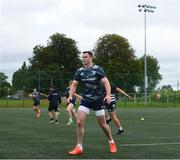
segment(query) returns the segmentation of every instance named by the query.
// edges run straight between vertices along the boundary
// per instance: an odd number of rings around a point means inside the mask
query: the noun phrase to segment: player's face
[[[88,53],[84,53],[82,56],[84,66],[85,65],[86,66],[92,63],[92,58]]]

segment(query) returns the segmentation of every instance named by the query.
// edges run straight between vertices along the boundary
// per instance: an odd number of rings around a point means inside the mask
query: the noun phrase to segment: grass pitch
[[[86,122],[84,142],[84,154],[79,156],[70,156],[66,153],[75,147],[76,141],[76,124],[74,123],[70,126],[65,125],[68,120],[66,110],[61,108],[60,121],[58,125],[54,124],[50,125],[46,108],[42,110],[42,115],[39,119],[35,119],[32,109],[24,108],[26,109],[14,108],[15,109],[7,108],[0,108],[0,159],[87,159],[160,159],[180,159],[180,108],[127,108],[118,109],[117,114],[120,119],[125,131],[123,135],[116,135],[116,126],[111,121],[110,124],[113,135],[118,147],[118,152],[114,154],[110,154],[107,140],[102,131],[97,124],[95,116],[92,111]],[[143,122],[140,117],[145,117]]]

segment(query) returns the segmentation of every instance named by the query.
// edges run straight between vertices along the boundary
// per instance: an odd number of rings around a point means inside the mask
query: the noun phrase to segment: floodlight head
[[[152,9],[156,9],[156,7],[154,6],[148,6]]]
[[[157,8],[151,5],[142,4],[141,6],[140,4],[138,5],[139,9],[138,11],[140,12],[145,11],[143,12],[148,12],[153,13],[155,11],[152,9],[156,9]]]

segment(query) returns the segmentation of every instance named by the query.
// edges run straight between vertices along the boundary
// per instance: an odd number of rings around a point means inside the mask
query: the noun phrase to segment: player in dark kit
[[[57,125],[58,123],[58,107],[60,103],[61,105],[61,97],[59,93],[55,90],[54,86],[51,86],[50,89],[50,91],[48,95],[49,105],[48,111],[50,119],[50,123],[51,125],[54,121]]]
[[[83,143],[84,131],[85,121],[92,108],[95,112],[98,123],[104,132],[107,137],[109,142],[110,152],[113,153],[117,152],[116,144],[115,143],[112,137],[110,127],[106,124],[104,106],[103,101],[106,100],[108,104],[109,103],[111,102],[110,92],[111,92],[109,81],[105,75],[104,70],[100,67],[92,63],[93,56],[91,51],[84,51],[82,57],[84,66],[77,70],[72,84],[70,88],[70,94],[68,99],[66,100],[70,102],[76,91],[79,82],[83,85],[83,91],[81,103],[78,109],[77,116],[77,144],[75,148],[71,151],[68,153],[71,155],[78,155],[83,153]],[[105,84],[104,85],[106,89],[106,94],[105,99],[101,89],[101,84]]]
[[[120,93],[125,95],[129,98],[132,99],[132,97],[130,96],[118,87],[113,83],[110,83],[111,87],[111,102],[110,104],[106,103],[104,103],[106,108],[107,109],[110,116],[111,117],[106,116],[106,122],[109,123],[112,119],[115,124],[118,130],[117,134],[119,134],[123,133],[123,129],[119,119],[118,118],[116,114],[116,100],[115,93]],[[105,96],[106,94],[105,87],[103,87],[103,90]]]
[[[32,97],[34,102],[33,107],[35,114],[36,117],[39,118],[41,114],[40,108],[40,104],[41,94],[43,95],[45,94],[43,94],[39,92],[38,92],[36,88],[34,88],[33,91],[33,93],[28,95],[31,97]]]

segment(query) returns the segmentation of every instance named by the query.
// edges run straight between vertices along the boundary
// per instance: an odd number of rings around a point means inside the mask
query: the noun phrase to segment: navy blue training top
[[[82,96],[84,100],[91,101],[97,100],[103,98],[103,94],[100,83],[100,80],[105,77],[105,75],[104,70],[100,67],[96,65],[93,64],[93,66],[89,68],[86,68],[82,67],[77,70],[75,74],[74,80],[75,80],[81,83],[83,87],[83,89]]]

